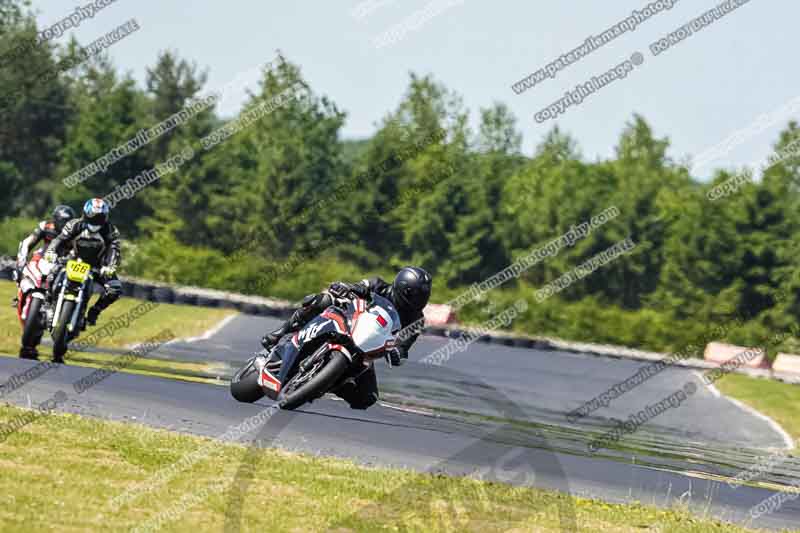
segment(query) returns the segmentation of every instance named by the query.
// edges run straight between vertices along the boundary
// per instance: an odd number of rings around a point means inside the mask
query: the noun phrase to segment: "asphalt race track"
[[[449,339],[423,336],[416,344],[410,362],[398,369],[377,365],[384,402],[365,411],[350,410],[341,400],[324,398],[293,413],[276,412],[258,433],[247,437],[259,446],[279,446],[286,449],[350,458],[366,464],[377,464],[464,475],[554,489],[621,502],[634,500],[662,505],[678,500],[723,519],[749,525],[749,509],[776,492],[770,489],[800,480],[800,460],[785,461],[764,479],[773,485],[730,487],[722,478],[735,476],[762,456],[786,448],[786,437],[769,421],[744,409],[704,385],[695,370],[669,368],[589,416],[571,425],[564,414],[636,372],[645,363],[557,352],[529,350],[476,343],[439,366],[418,362]],[[127,421],[212,437],[271,406],[266,399],[255,405],[237,404],[224,387],[118,373],[78,396],[71,385],[93,369],[65,366],[50,370],[2,399],[18,405],[34,406],[64,390],[68,398],[58,409],[84,415]],[[238,316],[208,339],[169,343],[154,356],[181,360],[227,362],[231,370],[257,348],[260,336],[277,321],[250,316]],[[612,418],[622,419],[694,383],[697,392],[623,438],[621,447],[590,452],[587,443],[613,427]],[[800,524],[800,501],[788,500],[779,510],[758,519],[755,527],[783,528]],[[0,357],[0,386],[35,363]]]

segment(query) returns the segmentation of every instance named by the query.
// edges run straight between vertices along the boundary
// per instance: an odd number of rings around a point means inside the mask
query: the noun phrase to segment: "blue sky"
[[[328,95],[349,115],[343,133],[348,139],[371,136],[382,116],[397,105],[408,84],[409,71],[431,75],[462,96],[475,122],[478,109],[499,101],[507,104],[516,114],[527,154],[555,123],[577,139],[586,159],[610,157],[624,123],[637,111],[645,117],[659,135],[672,138],[671,156],[680,161],[690,154],[698,154],[800,96],[800,75],[790,43],[800,16],[800,2],[753,0],[655,58],[648,49],[649,44],[720,3],[706,0],[678,0],[673,8],[658,14],[539,85],[517,96],[510,85],[632,14],[633,9],[642,9],[651,0],[579,1],[380,0],[262,2],[194,0],[119,0],[76,28],[74,35],[85,45],[134,16],[142,29],[109,49],[116,66],[141,81],[160,50],[169,48],[209,69],[209,87],[220,87],[246,70],[271,59],[279,47],[290,61],[297,63],[316,92]],[[644,64],[557,118],[539,125],[533,114],[562,97],[564,92],[611,68],[638,51],[645,55]],[[777,135],[791,117],[749,137],[709,166],[757,165],[767,158]],[[376,49],[375,38],[433,2],[442,8],[394,44]],[[89,0],[74,3],[61,0],[34,1],[41,26],[52,24]],[[359,5],[374,9],[360,19],[352,15]],[[244,94],[230,100],[230,111],[240,107]],[[708,168],[696,175],[705,178]]]

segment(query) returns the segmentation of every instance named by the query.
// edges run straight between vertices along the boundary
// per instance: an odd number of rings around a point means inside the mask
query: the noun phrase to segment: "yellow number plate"
[[[86,263],[71,260],[67,262],[66,269],[67,276],[70,281],[81,283],[85,280],[90,270],[91,266],[87,263]]]

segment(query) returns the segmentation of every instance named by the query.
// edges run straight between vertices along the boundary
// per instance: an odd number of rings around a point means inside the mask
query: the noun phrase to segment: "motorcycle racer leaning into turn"
[[[76,217],[75,211],[71,207],[64,205],[58,205],[53,211],[50,220],[41,221],[33,231],[24,239],[19,243],[16,265],[16,267],[12,274],[18,286],[22,278],[22,272],[28,262],[30,253],[43,253],[54,238],[61,232],[68,221]],[[17,306],[17,297],[15,296],[12,301],[12,308]],[[44,245],[39,249],[36,248],[40,242]]]
[[[50,244],[44,256],[45,260],[54,263],[60,255],[65,253],[86,258],[93,267],[99,267],[99,281],[103,287],[103,293],[86,314],[86,324],[94,326],[101,312],[118,299],[122,293],[122,285],[116,274],[121,261],[121,244],[119,231],[109,221],[109,206],[104,199],[94,198],[87,201],[84,205],[82,217],[73,219],[66,224],[61,232]]]
[[[306,296],[300,306],[282,326],[262,338],[262,345],[269,350],[279,342],[281,338],[290,333],[297,332],[314,317],[320,314],[339,298],[346,298],[351,294],[368,300],[371,294],[375,293],[387,299],[394,304],[404,328],[419,321],[424,322],[423,310],[430,296],[432,279],[429,273],[418,267],[404,267],[398,273],[391,285],[378,277],[352,284],[340,282],[333,282],[325,292]],[[379,397],[375,371],[373,366],[355,379],[350,378],[332,392],[346,401],[354,409],[366,409],[377,401]],[[391,365],[396,366],[402,365],[402,359],[408,358],[408,351],[416,340],[422,328],[414,328],[414,332],[398,342],[398,351],[392,355]],[[268,362],[267,371],[272,366]]]

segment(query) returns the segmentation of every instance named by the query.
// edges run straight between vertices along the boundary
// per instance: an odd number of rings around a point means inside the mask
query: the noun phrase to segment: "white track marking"
[[[784,441],[784,445],[787,450],[793,449],[795,445],[794,441],[791,437],[776,421],[751,407],[735,399],[726,396],[722,396],[744,411],[753,415],[767,422],[775,431],[779,433]]]
[[[166,343],[167,345],[178,342],[192,343],[198,341],[207,340],[218,333],[234,319],[240,315],[237,313],[233,313],[208,330],[200,336],[183,339],[174,339]]]
[[[393,405],[381,401],[379,404],[383,407],[403,412],[421,415],[427,416],[431,416],[435,417],[437,416],[435,412],[429,410],[409,408],[409,407]]]
[[[794,449],[795,445],[794,441],[790,435],[773,419],[740,401],[722,394],[713,383],[707,385],[702,378],[702,374],[698,371],[691,372],[698,377],[703,385],[716,397],[724,398],[736,406],[743,411],[764,421],[775,431],[780,435],[784,442],[784,446],[788,450]]]
[[[713,396],[718,397],[722,397],[721,392],[715,387],[713,383],[709,384],[706,384],[702,374],[700,371],[695,370],[691,372],[699,379],[699,380],[704,387],[711,392]]]

